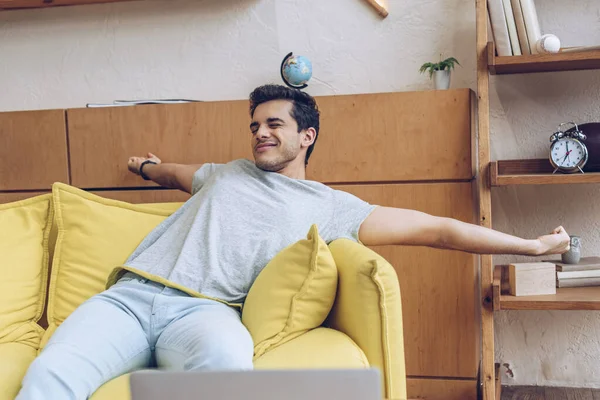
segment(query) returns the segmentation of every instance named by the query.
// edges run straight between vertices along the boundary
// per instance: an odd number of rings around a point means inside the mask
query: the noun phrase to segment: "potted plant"
[[[430,78],[434,78],[434,86],[436,90],[447,90],[450,86],[451,70],[454,69],[455,65],[460,65],[457,59],[453,57],[447,58],[443,61],[440,53],[440,60],[438,63],[434,63],[428,62],[422,65],[420,69],[421,74],[428,71]]]

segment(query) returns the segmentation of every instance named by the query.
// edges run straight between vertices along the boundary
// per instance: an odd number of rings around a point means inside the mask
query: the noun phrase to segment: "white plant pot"
[[[445,90],[449,89],[450,85],[451,75],[451,71],[449,70],[442,70],[440,71],[433,71],[433,74],[434,86],[436,90]]]

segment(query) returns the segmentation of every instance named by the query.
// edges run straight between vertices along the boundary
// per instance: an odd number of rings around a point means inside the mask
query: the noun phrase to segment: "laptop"
[[[380,373],[376,368],[360,369],[336,370],[332,369],[318,370],[266,370],[215,372],[175,372],[152,370],[138,371],[130,374],[130,383],[132,400],[296,400],[382,400]]]

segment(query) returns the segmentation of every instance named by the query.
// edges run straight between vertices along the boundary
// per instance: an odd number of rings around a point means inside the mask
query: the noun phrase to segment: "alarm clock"
[[[586,139],[586,135],[582,133],[574,122],[569,122],[560,124],[557,132],[553,133],[550,137],[550,150],[549,159],[554,169],[553,173],[559,172],[568,173],[580,172],[584,173],[583,168],[588,160],[588,151],[586,145],[582,142]],[[576,129],[565,132],[561,130],[562,126],[572,123]]]

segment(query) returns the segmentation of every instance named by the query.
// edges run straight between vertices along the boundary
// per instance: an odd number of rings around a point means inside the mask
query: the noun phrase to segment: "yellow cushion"
[[[38,350],[31,346],[19,343],[4,343],[0,345],[0,400],[13,400],[16,396],[21,386],[21,382],[29,366],[36,356]]]
[[[41,317],[45,302],[48,267],[48,239],[52,222],[51,195],[48,194],[17,202],[0,205],[0,343],[19,342],[35,348],[39,346],[42,330],[36,323]]]
[[[338,368],[342,369],[353,368],[369,368],[369,363],[363,351],[344,333],[331,329],[320,327],[307,332],[292,340],[266,353],[254,361],[255,369],[319,369]]]
[[[131,400],[130,385],[130,374],[124,374],[106,383],[99,388],[89,399],[92,400]]]
[[[330,243],[329,247],[337,265],[339,277],[338,291],[334,306],[326,324],[332,328],[344,332],[364,351],[371,366],[381,369],[385,398],[406,398],[406,379],[401,299],[399,283],[395,270],[383,257],[366,247],[347,239],[339,239]]]
[[[242,320],[252,336],[255,346],[255,359],[270,349],[321,325],[331,309],[337,288],[337,268],[327,245],[319,235],[316,225],[313,224],[306,238],[287,247],[277,254],[260,273],[250,289],[243,309]]]
[[[50,282],[47,314],[49,326],[41,344],[45,344],[58,326],[84,301],[105,289],[107,278],[114,268],[121,265],[151,230],[180,207],[181,203],[157,206],[149,205],[135,205],[128,203],[104,198],[62,183],[54,183],[52,191],[57,233]]]

